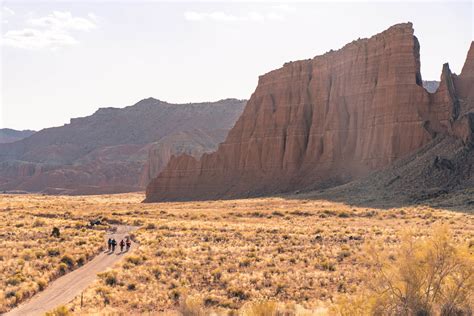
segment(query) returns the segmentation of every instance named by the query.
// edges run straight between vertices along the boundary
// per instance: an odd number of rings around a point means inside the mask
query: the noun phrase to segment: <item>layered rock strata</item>
[[[472,97],[471,72],[472,46],[462,73],[459,77],[452,74],[447,64],[443,66],[440,85],[435,93],[430,93],[423,88],[420,70],[419,44],[411,23],[396,25],[368,39],[357,40],[336,51],[332,51],[312,59],[286,63],[283,67],[262,76],[243,113],[216,152],[204,155],[199,159],[186,155],[172,158],[163,172],[148,185],[146,201],[187,200],[243,197],[331,186],[347,182],[386,166],[423,146],[440,134],[459,134],[467,128],[454,126],[464,117],[462,96],[466,99]]]

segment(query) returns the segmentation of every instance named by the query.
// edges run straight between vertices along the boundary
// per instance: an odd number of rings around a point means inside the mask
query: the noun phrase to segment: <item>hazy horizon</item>
[[[280,67],[286,62],[310,58],[341,47],[356,39],[370,37],[397,23],[412,22],[421,46],[421,69],[423,80],[439,80],[443,63],[448,62],[453,72],[460,73],[473,35],[473,4],[468,2],[339,3],[262,3],[144,2],[134,4],[123,2],[27,2],[3,1],[1,24],[1,87],[0,128],[35,129],[64,125],[72,118],[90,115],[101,107],[125,107],[149,97],[172,103],[185,103],[210,102],[228,98],[249,99],[257,84],[258,76]]]

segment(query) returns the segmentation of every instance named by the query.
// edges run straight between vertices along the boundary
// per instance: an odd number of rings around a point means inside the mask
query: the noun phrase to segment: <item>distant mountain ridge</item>
[[[153,161],[147,163],[148,158],[153,160],[153,155],[149,156],[149,150],[164,138],[172,139],[173,135],[185,132],[188,139],[167,143],[174,153],[184,152],[199,154],[208,149],[208,145],[212,150],[217,144],[207,144],[198,150],[194,150],[193,131],[199,131],[200,135],[205,134],[214,135],[218,130],[223,136],[211,139],[216,142],[222,140],[240,115],[246,102],[245,100],[229,99],[212,102],[181,104],[172,104],[152,98],[148,98],[126,108],[101,108],[92,115],[86,117],[71,119],[70,123],[60,127],[47,128],[15,143],[0,144],[0,191],[21,190],[33,192],[79,194],[92,194],[124,192],[142,190],[146,184],[145,165],[154,165]],[[152,170],[160,171],[159,167]]]
[[[32,130],[17,130],[6,128],[2,128],[4,129],[0,129],[0,144],[3,143],[11,143],[22,139],[30,136],[36,132]]]
[[[440,84],[440,81],[432,80],[423,80],[423,87],[430,93],[435,93],[438,88]]]

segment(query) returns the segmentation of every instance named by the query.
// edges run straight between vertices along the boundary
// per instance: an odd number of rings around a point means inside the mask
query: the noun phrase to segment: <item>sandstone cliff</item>
[[[59,127],[45,129],[29,137],[11,144],[0,144],[0,190],[21,190],[35,192],[77,194],[92,194],[125,192],[143,190],[149,178],[156,176],[168,159],[169,155],[156,156],[148,151],[160,143],[166,143],[169,151],[174,154],[185,152],[198,156],[207,151],[215,149],[218,141],[222,141],[241,113],[245,104],[242,100],[229,99],[211,103],[181,104],[170,104],[150,97],[124,109],[112,108],[103,108],[90,116],[71,120],[70,124]],[[205,142],[198,142],[197,139],[203,139],[204,135],[210,135]],[[147,166],[154,166],[152,171]],[[221,137],[214,137],[216,133]],[[160,161],[157,166],[156,160]]]
[[[281,68],[260,76],[258,85],[239,120],[215,153],[205,154],[198,160],[188,155],[172,158],[163,172],[148,185],[146,201],[179,200],[242,197],[312,188],[322,188],[347,182],[385,166],[425,145],[439,134],[455,134],[463,128],[453,128],[461,113],[462,104],[456,93],[456,87],[462,87],[464,96],[471,97],[472,89],[463,87],[466,78],[470,76],[470,62],[459,77],[452,75],[448,65],[444,65],[440,85],[434,95],[423,89],[420,71],[419,45],[411,23],[396,25],[373,37],[352,42],[341,49],[307,60],[287,63]]]
[[[148,151],[148,158],[141,176],[140,184],[144,187],[164,169],[172,156],[178,156],[182,154],[187,154],[194,157],[199,158],[205,153],[214,152],[217,148],[218,144],[224,141],[229,129],[216,129],[214,130],[197,130],[185,131],[168,135],[164,137],[157,142],[150,144]]]

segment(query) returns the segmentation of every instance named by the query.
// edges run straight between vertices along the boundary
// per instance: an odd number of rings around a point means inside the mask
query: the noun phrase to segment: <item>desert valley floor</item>
[[[144,194],[133,193],[116,195],[84,196],[1,195],[0,210],[2,217],[0,224],[0,312],[5,312],[48,286],[49,282],[86,263],[105,248],[103,241],[106,230],[112,225],[125,224],[139,227],[131,236],[139,247],[102,275],[83,292],[82,301],[79,297],[65,306],[78,314],[100,313],[125,314],[129,310],[132,314],[165,312],[172,313],[182,307],[184,301],[217,311],[240,310],[247,302],[265,299],[275,300],[292,308],[326,314],[333,304],[342,298],[354,295],[363,287],[374,261],[368,259],[375,254],[393,255],[405,233],[410,230],[418,237],[429,236],[439,224],[448,226],[456,243],[474,249],[474,218],[472,210],[450,210],[435,206],[419,205],[390,208],[376,208],[297,196],[232,200],[143,204]],[[61,238],[50,236],[53,227],[60,228]],[[101,224],[90,227],[89,222],[100,218]]]

